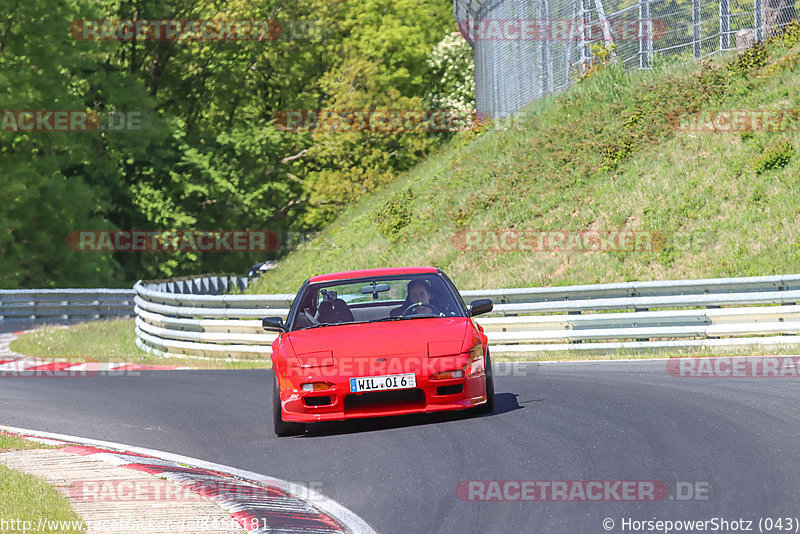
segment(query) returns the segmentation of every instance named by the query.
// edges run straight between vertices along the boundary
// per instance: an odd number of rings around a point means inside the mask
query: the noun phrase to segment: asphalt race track
[[[653,520],[744,519],[754,521],[750,528],[757,532],[759,518],[800,517],[800,380],[788,378],[676,378],[666,373],[664,361],[519,365],[515,373],[496,377],[497,413],[481,417],[445,416],[413,417],[318,425],[303,437],[277,439],[271,431],[270,371],[191,371],[145,372],[138,376],[77,378],[0,378],[0,424],[117,442],[173,452],[310,485],[349,508],[381,533],[582,533],[621,532],[622,519]],[[607,480],[664,481],[671,490],[670,498],[655,502],[467,502],[455,495],[458,482],[473,480],[529,480],[546,481]],[[709,488],[704,500],[674,500],[677,482],[684,488]],[[616,522],[610,531],[602,527],[606,517]]]

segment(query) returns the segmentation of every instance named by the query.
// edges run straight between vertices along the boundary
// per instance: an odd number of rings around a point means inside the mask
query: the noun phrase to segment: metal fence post
[[[570,31],[566,46],[567,47],[565,56],[566,62],[566,75],[564,78],[567,82],[568,85],[571,72],[574,48],[574,43],[577,37],[576,33],[578,16],[578,11],[579,13],[577,2],[573,7],[572,16],[570,23]]]
[[[720,31],[720,50],[726,50],[730,48],[730,13],[729,0],[720,0],[719,3]]]
[[[701,40],[700,13],[700,4],[699,0],[692,0],[692,11],[693,33],[693,49],[695,58],[700,58],[702,54]]]
[[[595,0],[595,5],[598,13],[598,17],[604,36],[604,43],[607,48],[612,51],[611,53],[612,57],[617,55],[613,50],[613,44],[614,46],[613,38],[609,24],[606,18],[603,5],[602,0]]]
[[[762,4],[762,0],[754,0],[754,15],[756,35],[755,42],[763,42],[763,21]]]
[[[649,0],[639,0],[639,68],[642,69],[650,68],[650,64],[652,56],[653,25],[650,16]]]
[[[542,51],[542,94],[546,95],[552,92],[551,79],[551,69],[550,44],[551,36],[548,25],[549,12],[547,2],[547,0],[541,0],[540,4]]]
[[[585,5],[586,0],[579,0],[580,4],[580,13],[579,17],[581,21],[580,38],[580,72],[582,73],[586,67],[587,56],[586,52],[587,52],[586,48],[587,44],[586,34],[589,20],[589,15]]]

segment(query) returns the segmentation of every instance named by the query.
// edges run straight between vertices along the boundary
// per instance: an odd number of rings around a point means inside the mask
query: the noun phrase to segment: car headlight
[[[448,371],[437,372],[430,376],[431,380],[457,379],[466,376],[483,372],[485,364],[484,359],[483,345],[479,342],[472,346],[467,353],[467,362],[459,369]]]
[[[432,380],[439,380],[452,379],[463,378],[464,374],[464,370],[456,370],[450,371],[440,372],[436,373],[429,378]]]
[[[302,384],[301,389],[306,392],[317,391],[322,391],[327,390],[332,388],[331,384],[322,382],[316,382],[314,383],[306,383]]]

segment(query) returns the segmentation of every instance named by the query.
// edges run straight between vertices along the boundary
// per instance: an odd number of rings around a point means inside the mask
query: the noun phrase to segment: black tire
[[[494,385],[492,368],[488,349],[487,348],[485,369],[486,375],[486,392],[487,402],[477,408],[477,413],[490,414],[494,412],[494,396],[495,392]]]
[[[273,413],[274,431],[277,436],[289,436],[303,434],[305,431],[306,424],[302,423],[287,422],[282,419],[282,415],[279,388],[276,374],[274,375],[273,386],[273,395],[272,399],[273,409]]]

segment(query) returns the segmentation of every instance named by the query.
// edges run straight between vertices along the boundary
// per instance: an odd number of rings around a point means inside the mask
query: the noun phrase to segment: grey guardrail
[[[94,289],[40,289],[18,290],[0,290],[0,320],[24,319],[43,320],[74,321],[120,317],[130,317],[134,315],[134,301],[135,291],[130,289]]]
[[[631,282],[605,284],[550,287],[473,290],[461,291],[462,296],[467,300],[482,298],[492,298],[495,304],[548,302],[584,300],[603,298],[624,298],[716,294],[800,290],[800,274],[787,275],[729,278],[678,280]]]
[[[678,280],[539,288],[468,290],[460,292],[465,301],[490,297],[496,304],[493,313],[476,320],[484,328],[494,352],[533,352],[557,350],[575,350],[770,344],[800,344],[800,274],[761,277]],[[148,352],[239,358],[263,358],[269,354],[276,335],[262,331],[260,319],[266,316],[287,316],[295,294],[246,295],[224,294],[240,282],[182,280],[153,283],[138,282],[134,285],[137,345]]]

